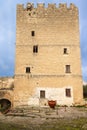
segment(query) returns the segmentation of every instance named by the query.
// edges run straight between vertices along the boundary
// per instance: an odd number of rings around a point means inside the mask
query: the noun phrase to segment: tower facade
[[[71,3],[69,8],[66,4],[59,4],[59,8],[58,6],[57,8],[55,4],[48,4],[48,7],[45,7],[44,4],[37,4],[37,8],[31,3],[27,3],[26,7],[23,6],[25,5],[17,5],[17,14],[16,37],[16,52],[15,71],[15,75],[14,102],[14,106],[23,105],[39,105],[44,106],[48,105],[48,100],[56,100],[57,104],[62,105],[63,105],[81,104],[83,100],[82,77],[81,68],[80,45],[79,26],[78,14],[78,10],[76,6],[72,4]]]

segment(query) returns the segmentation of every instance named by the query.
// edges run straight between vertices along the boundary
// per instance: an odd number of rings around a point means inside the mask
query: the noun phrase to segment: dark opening
[[[7,110],[11,108],[11,102],[7,99],[0,99],[0,110],[2,113],[7,111]]]
[[[66,95],[67,97],[71,97],[71,89],[68,89],[67,87],[66,91]]]
[[[30,67],[26,67],[26,73],[30,73]]]
[[[67,54],[67,48],[64,48],[64,54]]]
[[[45,92],[46,91],[42,90],[40,92],[40,98],[45,98]]]
[[[31,34],[33,36],[35,36],[35,31],[32,31]]]
[[[33,53],[38,53],[38,45],[34,45],[33,48]]]
[[[66,65],[66,73],[70,73],[71,72],[70,69],[70,65]]]

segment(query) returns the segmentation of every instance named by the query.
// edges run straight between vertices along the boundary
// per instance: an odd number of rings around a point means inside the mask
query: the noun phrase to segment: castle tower
[[[71,3],[69,8],[66,4],[59,4],[59,7],[56,6],[56,4],[48,4],[48,5],[47,9],[44,4],[37,4],[37,6],[35,9],[34,4],[30,3],[27,3],[26,8],[22,5],[17,5],[17,14],[16,37],[16,53],[15,74],[15,78],[14,101],[14,106],[21,105],[39,105],[44,106],[48,105],[48,100],[56,100],[59,105],[63,105],[81,104],[83,100],[82,79],[81,67],[80,48],[79,25],[78,14],[78,10],[76,6],[72,4]]]

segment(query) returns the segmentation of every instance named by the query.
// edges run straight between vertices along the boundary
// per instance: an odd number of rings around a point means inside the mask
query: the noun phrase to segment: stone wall
[[[14,88],[14,78],[10,77],[4,77],[0,78],[0,101],[3,99],[9,100],[11,103],[11,107],[13,107],[13,100],[14,90],[13,92]]]
[[[14,87],[14,78],[10,77],[1,77],[0,80],[0,89],[9,89],[7,88],[13,89]]]
[[[65,98],[62,102],[62,103],[67,104],[78,103],[78,104],[82,103],[83,98],[82,81],[81,65],[80,48],[79,27],[78,14],[78,10],[76,6],[72,4],[68,7],[64,4],[59,4],[59,8],[54,4],[48,4],[48,7],[45,7],[44,4],[40,4],[36,7],[35,8],[33,4],[28,3],[26,7],[22,5],[17,5],[17,11],[16,44],[16,53],[15,74],[15,80],[14,101],[14,106],[26,104],[29,104],[29,102],[33,103],[34,105],[33,99],[32,102],[29,100],[36,96],[36,91],[38,90],[45,89],[47,93],[51,89],[55,91],[54,93],[56,93],[56,89],[58,91],[58,95],[54,96],[58,99],[55,99],[59,101],[64,94],[64,88],[66,88],[70,87],[72,92],[72,97],[66,101],[65,102]],[[70,65],[70,72],[66,74],[66,65]],[[37,53],[33,51],[33,50],[34,45],[38,47],[38,51]],[[26,73],[26,67],[29,67],[30,71],[29,73]],[[66,48],[68,52],[64,54],[64,49]],[[63,92],[61,96],[59,96],[61,92]],[[52,96],[52,93],[50,92],[50,96]],[[36,98],[36,99],[38,103],[38,99]],[[38,96],[39,98],[39,93]]]

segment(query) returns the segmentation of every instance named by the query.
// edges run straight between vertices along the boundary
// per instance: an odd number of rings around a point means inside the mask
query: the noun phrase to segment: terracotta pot
[[[56,104],[56,101],[52,100],[50,100],[49,99],[48,104],[50,107],[51,108],[55,108]]]

